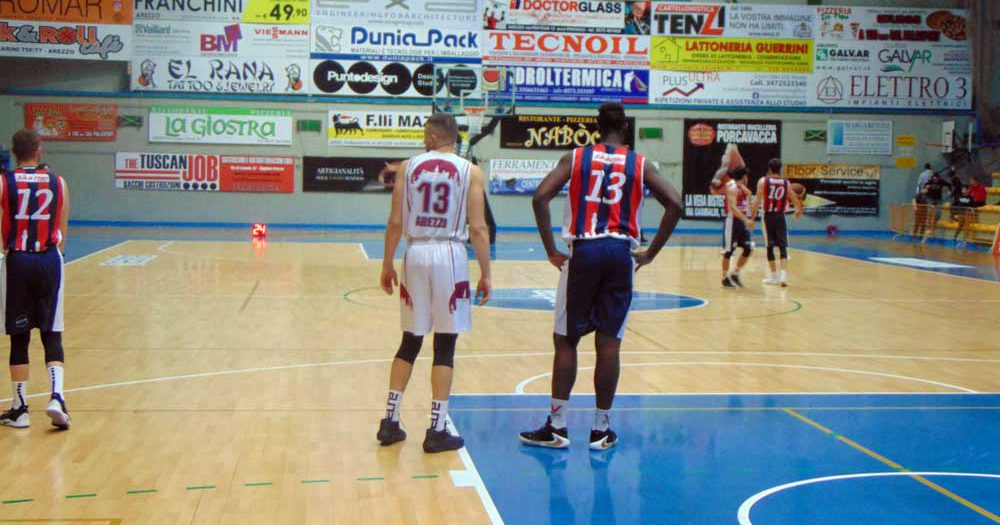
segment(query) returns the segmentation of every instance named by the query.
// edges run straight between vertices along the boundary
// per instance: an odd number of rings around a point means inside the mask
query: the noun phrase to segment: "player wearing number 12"
[[[600,107],[598,121],[602,142],[597,145],[579,148],[564,156],[554,170],[543,179],[536,191],[533,202],[538,229],[550,263],[561,271],[555,308],[554,346],[555,350],[550,416],[542,428],[520,433],[521,441],[527,445],[566,449],[569,445],[566,410],[577,372],[577,346],[582,336],[594,331],[597,356],[594,376],[596,411],[589,441],[592,450],[604,450],[617,445],[617,436],[610,428],[610,414],[619,376],[619,351],[632,299],[634,271],[651,262],[669,238],[681,215],[683,203],[675,189],[660,178],[655,165],[626,147],[627,123],[623,106],[617,103],[605,103]],[[643,202],[644,188],[648,188],[665,209],[658,230],[647,250],[633,253],[640,243],[640,212]],[[569,188],[562,232],[571,252],[567,255],[556,249],[552,231],[549,203],[568,182]]]
[[[63,397],[63,369],[64,355],[61,336],[63,329],[63,258],[61,252],[64,245],[69,213],[69,195],[64,179],[40,166],[41,142],[36,131],[24,129],[14,134],[12,150],[17,160],[17,167],[0,178],[0,201],[2,205],[2,234],[5,269],[0,304],[4,311],[4,328],[11,340],[10,367],[13,393],[12,408],[0,415],[0,424],[18,428],[30,427],[28,407],[26,402],[29,373],[29,355],[30,331],[35,328],[40,329],[51,386],[51,395],[47,410],[54,426],[64,430],[70,427],[70,419]]]
[[[381,421],[377,437],[383,447],[404,440],[406,435],[399,423],[401,400],[426,333],[434,332],[432,378],[431,426],[426,432],[423,447],[425,452],[432,453],[458,449],[464,445],[462,438],[452,435],[447,428],[447,409],[452,379],[457,335],[471,329],[471,304],[467,257],[465,243],[470,237],[481,270],[476,293],[481,305],[487,303],[490,293],[489,235],[485,217],[483,176],[478,168],[455,154],[458,125],[451,114],[438,113],[427,119],[424,132],[425,153],[405,161],[400,167],[394,185],[391,210],[386,232],[381,287],[388,294],[392,294],[394,285],[399,285],[403,338],[391,367],[386,415]],[[398,243],[405,233],[407,241],[401,280],[397,277],[393,260]]]

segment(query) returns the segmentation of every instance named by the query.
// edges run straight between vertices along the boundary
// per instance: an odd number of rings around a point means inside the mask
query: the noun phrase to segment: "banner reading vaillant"
[[[293,124],[290,110],[282,110],[206,107],[151,107],[149,115],[149,142],[221,144],[264,145],[291,145]]]
[[[683,191],[685,202],[685,218],[698,219],[711,219],[725,217],[724,195],[711,195],[710,183],[722,164],[723,155],[730,146],[736,147],[745,166],[749,169],[751,186],[766,173],[768,160],[781,157],[781,122],[769,120],[726,120],[686,119],[684,123],[683,172]]]
[[[227,155],[207,155],[199,154],[118,152],[116,156],[115,187],[122,189],[220,192],[289,193],[294,192],[294,158],[281,156]]]
[[[7,0],[0,2],[0,56],[104,60],[117,61],[128,60],[131,55],[133,10],[131,1],[112,0]]]

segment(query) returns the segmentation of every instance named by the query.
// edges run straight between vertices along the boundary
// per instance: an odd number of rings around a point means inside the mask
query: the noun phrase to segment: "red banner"
[[[294,193],[295,172],[294,158],[290,157],[232,156],[222,156],[221,163],[221,171],[220,190],[224,192],[283,193]]]
[[[133,5],[132,0],[2,0],[0,4],[0,18],[7,19],[42,22],[113,24],[131,24],[133,20]]]
[[[144,153],[120,152],[116,155],[115,187],[122,189],[216,192],[285,193],[294,192],[295,166],[294,157],[272,156],[208,155],[171,153]]]
[[[24,110],[24,122],[26,128],[34,129],[41,136],[42,140],[69,141],[117,141],[118,113],[117,106],[113,105],[47,103],[27,103]]]

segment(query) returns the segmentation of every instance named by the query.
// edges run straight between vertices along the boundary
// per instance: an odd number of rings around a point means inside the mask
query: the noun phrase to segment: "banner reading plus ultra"
[[[280,110],[208,107],[151,107],[149,117],[149,142],[259,145],[291,145],[293,124],[290,110]]]
[[[768,160],[781,157],[781,122],[769,120],[718,120],[686,119],[684,123],[683,176],[683,191],[685,203],[685,218],[698,219],[712,219],[725,217],[724,195],[711,195],[710,183],[722,164],[723,156],[729,146],[735,146],[742,161],[750,172],[749,184],[751,188],[761,176],[766,174]]]

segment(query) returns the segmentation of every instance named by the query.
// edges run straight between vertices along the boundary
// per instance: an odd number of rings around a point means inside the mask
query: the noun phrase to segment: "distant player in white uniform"
[[[394,185],[391,210],[386,232],[381,287],[388,294],[392,295],[394,285],[399,284],[403,338],[391,368],[386,416],[380,423],[377,439],[384,447],[407,438],[399,423],[401,401],[425,334],[434,332],[434,355],[431,380],[432,390],[431,427],[427,429],[423,446],[425,452],[432,453],[458,449],[465,445],[461,437],[451,435],[446,426],[448,401],[452,381],[455,347],[458,335],[471,329],[471,300],[465,242],[470,238],[480,267],[480,277],[476,293],[481,305],[487,302],[491,291],[488,229],[485,217],[483,176],[479,168],[455,154],[458,127],[453,115],[438,113],[427,119],[424,132],[425,153],[409,159],[400,166]],[[401,280],[397,276],[393,261],[398,243],[404,234],[407,240]]]

